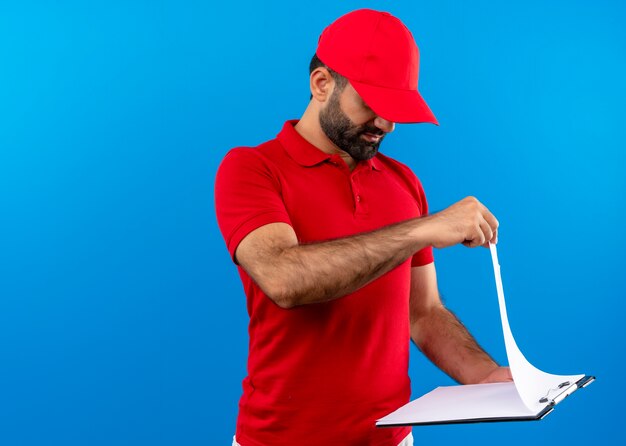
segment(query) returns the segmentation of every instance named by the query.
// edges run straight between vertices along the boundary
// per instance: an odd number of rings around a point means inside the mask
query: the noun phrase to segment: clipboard
[[[553,411],[556,405],[578,390],[587,386],[596,379],[592,375],[554,375],[543,372],[529,363],[519,349],[512,335],[507,315],[499,263],[495,244],[490,244],[490,248],[496,284],[507,357],[513,378],[513,382],[449,386],[439,387],[419,398],[410,402],[377,421],[376,427],[388,427],[449,424],[512,421],[530,421],[541,420]]]
[[[376,422],[376,426],[381,427],[389,427],[490,422],[517,421],[532,421],[541,420],[553,411],[555,406],[577,390],[590,384],[595,378],[591,376],[585,376],[578,381],[570,385],[565,386],[551,398],[534,411],[527,408],[519,396],[514,382],[451,386],[439,387],[418,399],[411,402]]]

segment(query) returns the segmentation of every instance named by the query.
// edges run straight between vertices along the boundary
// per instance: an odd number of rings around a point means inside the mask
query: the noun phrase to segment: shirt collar
[[[306,167],[310,167],[320,163],[330,158],[330,155],[322,151],[309,142],[296,131],[295,126],[299,120],[288,120],[284,125],[281,131],[278,135],[278,139],[291,158],[299,164]]]
[[[381,171],[383,169],[383,165],[378,157],[378,155],[375,156],[375,157],[367,161],[373,170]]]
[[[324,152],[309,142],[296,131],[295,126],[299,120],[287,120],[277,137],[279,141],[291,158],[299,164],[305,167],[311,167],[326,161],[331,158],[331,155]],[[384,167],[377,156],[369,160],[361,162],[365,164],[368,168],[380,171]]]

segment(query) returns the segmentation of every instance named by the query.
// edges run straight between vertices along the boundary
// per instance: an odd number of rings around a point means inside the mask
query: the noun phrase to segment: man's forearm
[[[451,311],[442,305],[433,308],[426,314],[411,323],[411,336],[413,340],[420,349],[432,362],[457,381],[463,384],[471,384],[480,382],[498,366],[495,362],[478,344],[466,328]]]
[[[335,240],[309,244],[300,244],[292,228],[283,223],[270,224],[255,230],[241,241],[235,252],[235,258],[250,276],[272,300],[282,307],[288,308],[298,305],[322,302],[341,297],[356,290],[402,263],[419,250],[427,246],[442,248],[460,243],[470,247],[479,246],[490,240],[495,241],[497,224],[495,217],[474,197],[467,197],[441,212],[387,226],[378,230]]]
[[[266,292],[280,305],[286,308],[306,304],[328,301],[343,296],[356,290],[402,263],[417,251],[429,245],[415,235],[421,223],[418,219],[412,219],[371,232],[334,240],[310,244],[301,244],[284,249],[274,256],[266,256],[273,261],[260,266],[269,270],[265,272],[260,272],[260,276],[273,278],[266,281]]]

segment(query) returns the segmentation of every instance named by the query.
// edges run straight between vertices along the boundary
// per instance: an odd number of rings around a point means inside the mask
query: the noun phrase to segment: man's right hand
[[[488,209],[474,197],[467,197],[444,210],[421,219],[423,224],[419,228],[418,237],[425,237],[429,244],[436,248],[443,248],[462,243],[467,247],[488,246],[489,242],[497,243],[497,235],[498,221]]]

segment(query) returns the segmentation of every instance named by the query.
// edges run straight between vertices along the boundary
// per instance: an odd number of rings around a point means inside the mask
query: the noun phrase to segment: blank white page
[[[439,387],[418,399],[411,402],[392,413],[381,419],[377,424],[382,425],[410,424],[448,422],[452,420],[465,421],[488,419],[531,417],[535,416],[536,412],[529,410],[520,398],[513,382],[503,383],[483,384]]]

